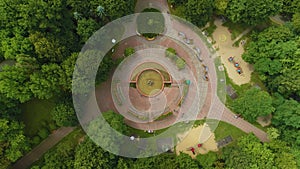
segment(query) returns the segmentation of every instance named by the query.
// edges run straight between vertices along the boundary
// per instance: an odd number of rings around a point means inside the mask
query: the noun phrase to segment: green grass
[[[247,135],[248,134],[244,132],[238,128],[232,125],[225,122],[220,121],[218,126],[214,132],[215,136],[215,140],[218,141],[228,136],[231,136],[233,138],[233,142],[236,142],[237,139],[243,136]]]
[[[217,96],[219,97],[220,101],[222,101],[224,104],[226,101],[226,81],[221,82],[220,80],[222,79],[227,80],[226,77],[225,72],[223,71],[219,71],[218,66],[222,65],[220,57],[217,57],[214,61],[217,77]]]
[[[238,37],[241,33],[249,27],[249,26],[245,24],[241,24],[233,23],[229,21],[226,22],[222,25],[226,27],[231,31],[231,39],[233,40]]]
[[[54,122],[51,117],[50,112],[55,105],[55,99],[44,100],[34,99],[30,101],[21,105],[21,111],[22,111],[20,120],[24,122],[25,126],[25,134],[31,137],[35,136],[41,128],[45,128],[50,129],[50,124],[54,125]]]

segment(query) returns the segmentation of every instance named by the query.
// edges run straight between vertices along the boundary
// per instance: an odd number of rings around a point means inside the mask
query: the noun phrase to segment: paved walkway
[[[45,152],[46,152],[59,142],[62,139],[75,129],[74,127],[61,127],[52,134],[47,137],[49,138],[46,139],[32,150],[27,154],[17,161],[15,165],[13,165],[12,169],[25,169],[29,167],[35,162],[41,158]]]
[[[285,24],[285,21],[282,20],[280,15],[277,15],[269,17],[272,22],[273,20],[273,22],[278,24],[281,25]]]

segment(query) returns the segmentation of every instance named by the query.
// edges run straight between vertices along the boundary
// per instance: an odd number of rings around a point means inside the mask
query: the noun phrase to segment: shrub
[[[41,128],[38,133],[38,137],[39,136],[43,139],[47,138],[50,133],[49,132],[46,128]]]
[[[135,53],[135,49],[131,47],[129,47],[125,49],[124,53],[125,57],[127,57]]]
[[[165,52],[166,56],[171,59],[174,60],[176,59],[176,50],[172,48],[167,48]]]
[[[40,143],[41,142],[41,138],[38,136],[34,136],[31,142],[32,144],[36,145]]]
[[[177,65],[178,69],[181,69],[185,68],[186,63],[185,62],[182,58],[178,58],[176,61],[176,67]]]

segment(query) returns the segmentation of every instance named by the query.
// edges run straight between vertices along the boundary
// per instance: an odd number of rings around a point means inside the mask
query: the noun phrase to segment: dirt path
[[[12,169],[25,169],[31,166],[33,163],[41,158],[45,152],[46,152],[59,142],[61,140],[75,129],[74,127],[61,127],[54,133],[50,135],[41,143],[32,150],[27,154],[17,161],[15,165],[13,165]]]
[[[215,20],[215,26],[216,24],[217,28],[213,34],[213,37],[216,42],[215,46],[219,49],[218,53],[221,57],[221,60],[225,67],[227,71],[228,75],[233,81],[236,84],[240,85],[245,84],[250,82],[251,78],[251,74],[253,71],[253,67],[244,61],[241,56],[244,52],[244,50],[242,46],[238,47],[234,47],[231,45],[235,43],[232,39],[231,41],[231,35],[227,28],[223,26],[222,27],[222,22],[219,18]],[[240,76],[237,72],[236,68],[233,63],[229,62],[228,59],[230,57],[234,57],[234,61],[239,63],[243,73]]]

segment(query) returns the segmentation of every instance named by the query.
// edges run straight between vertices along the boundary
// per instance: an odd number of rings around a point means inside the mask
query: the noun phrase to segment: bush
[[[56,124],[53,122],[52,121],[49,125],[49,130],[52,131],[58,128]]]
[[[38,133],[38,137],[39,136],[43,139],[47,138],[50,133],[49,132],[46,128],[41,128]]]
[[[166,56],[167,57],[174,61],[177,59],[177,54],[175,49],[171,48],[167,48],[165,52]]]
[[[52,117],[54,121],[55,121],[58,126],[73,126],[77,124],[77,119],[74,108],[73,107],[70,103],[59,103],[51,112]]]
[[[127,57],[135,53],[135,49],[131,47],[129,47],[125,49],[124,53],[125,57]]]
[[[41,142],[41,138],[38,136],[34,136],[31,142],[33,145],[36,145],[40,143]]]
[[[186,63],[185,62],[182,58],[178,58],[176,61],[176,67],[177,65],[178,69],[181,69],[185,68]]]

